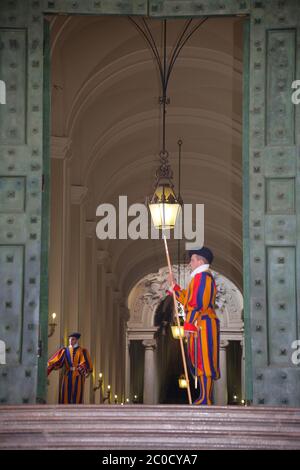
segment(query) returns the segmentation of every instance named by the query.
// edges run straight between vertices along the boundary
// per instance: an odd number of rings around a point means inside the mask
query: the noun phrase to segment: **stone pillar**
[[[131,402],[131,390],[130,383],[131,385],[130,368],[131,367],[130,360],[130,341],[128,337],[128,333],[126,330],[126,336],[125,349],[126,347],[125,356],[125,403],[128,398]]]
[[[106,391],[107,384],[110,384],[109,371],[110,358],[109,357],[109,339],[111,338],[109,328],[110,319],[109,318],[109,309],[110,299],[108,295],[108,283],[107,274],[110,269],[110,256],[108,251],[102,250],[97,250],[97,260],[98,266],[97,270],[98,274],[97,281],[97,297],[98,301],[97,310],[97,317],[95,322],[97,334],[99,334],[97,345],[97,354],[99,358],[99,369],[96,373],[102,372],[103,376],[103,383]]]
[[[226,354],[229,343],[227,340],[220,340],[220,370],[221,378],[215,382],[214,387],[214,405],[227,405],[228,403],[227,375],[227,359]]]
[[[241,398],[245,400],[245,343],[244,338],[243,338],[240,343],[242,349],[241,362]]]
[[[91,263],[89,259],[87,262],[86,241],[87,236],[91,236],[93,238],[95,232],[92,228],[92,233],[87,233],[86,210],[86,199],[85,195],[80,206],[79,221],[80,225],[79,242],[79,263],[78,286],[78,328],[82,335],[82,340],[86,347],[89,345],[90,341],[89,328],[90,318],[89,314],[87,317],[86,304],[86,265]],[[88,224],[96,226],[92,221]]]
[[[69,245],[66,240],[69,227],[70,185],[70,173],[69,169],[71,160],[71,140],[67,137],[60,137],[52,136],[51,141],[51,172],[52,182],[55,182],[55,187],[51,192],[51,220],[49,270],[50,275],[49,280],[49,313],[56,312],[57,316],[56,320],[58,324],[56,331],[55,346],[59,344],[64,344],[66,338],[65,325],[65,305],[66,283],[67,276],[66,269],[67,248]]]
[[[106,324],[105,333],[105,352],[104,356],[105,366],[105,384],[111,384],[111,395],[112,399],[115,392],[114,388],[113,379],[113,364],[115,360],[116,349],[115,342],[115,333],[113,328],[114,324],[113,311],[113,292],[115,284],[114,281],[114,277],[112,273],[106,273],[106,299],[105,326]]]
[[[80,299],[80,279],[84,274],[81,273],[83,259],[81,259],[82,237],[83,235],[82,230],[82,205],[87,192],[87,188],[82,186],[77,186],[73,185],[71,188],[71,206],[70,247],[69,270],[69,290],[68,303],[69,329],[74,331],[79,330],[80,326],[79,297]]]
[[[143,345],[145,348],[144,371],[144,380],[143,403],[145,404],[154,404],[155,400],[155,381],[157,376],[155,368],[155,354],[156,342],[153,338],[152,340],[144,340]]]
[[[123,339],[122,343],[124,362],[124,369],[122,372],[122,387],[124,395],[124,402],[125,404],[127,397],[130,401],[130,355],[129,351],[130,347],[130,342],[128,336],[128,330],[127,323],[130,317],[128,309],[125,305],[121,305],[121,311],[123,323]]]
[[[121,371],[124,367],[123,362],[123,352],[121,346],[121,335],[122,327],[121,322],[122,322],[120,313],[121,293],[118,291],[113,291],[113,338],[115,338],[114,345],[114,354],[112,363],[111,368],[112,366],[113,383],[112,383],[114,394],[118,394],[118,400],[120,403],[121,395]]]
[[[61,299],[63,322],[61,333],[61,338],[62,344],[66,343],[70,329],[68,313],[69,291],[69,271],[70,249],[71,216],[71,181],[70,168],[72,160],[71,152],[69,152],[70,158],[64,159],[63,168],[63,210],[62,239],[62,273],[62,294]]]
[[[85,403],[95,403],[95,394],[93,389],[98,383],[99,368],[96,359],[96,355],[97,333],[95,327],[97,315],[96,293],[97,287],[97,275],[96,252],[95,221],[90,220],[85,222],[85,271],[84,284],[85,282],[83,299],[79,299],[81,303],[81,327],[84,334],[85,345],[89,350],[93,364],[93,373],[88,380],[89,390],[85,390]],[[86,398],[89,391],[89,400]]]
[[[53,335],[49,338],[48,343],[49,356],[53,354],[58,347],[64,344],[67,338],[67,332],[65,332],[66,314],[64,306],[66,290],[65,289],[65,283],[67,278],[66,267],[66,237],[69,218],[69,193],[70,189],[69,176],[69,165],[71,158],[71,154],[70,150],[71,140],[67,137],[51,137],[51,177],[52,181],[51,200],[51,209],[50,240],[49,265],[49,316],[55,312],[57,316],[55,321],[57,325]],[[48,392],[47,403],[52,404],[58,404],[59,386],[59,373],[51,374],[48,378]]]
[[[119,295],[118,309],[119,319],[119,355],[120,361],[117,365],[117,381],[118,397],[121,402],[125,403],[125,368],[126,364],[125,353],[125,339],[126,333],[124,313],[123,300],[121,293]]]

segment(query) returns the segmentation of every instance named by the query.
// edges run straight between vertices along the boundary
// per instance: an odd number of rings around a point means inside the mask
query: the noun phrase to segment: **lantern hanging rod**
[[[209,17],[202,18],[197,24],[190,28],[194,19],[187,20],[182,32],[177,40],[172,53],[169,63],[167,64],[166,50],[167,46],[166,44],[167,34],[167,20],[163,20],[163,61],[161,58],[155,40],[148,24],[145,18],[141,18],[140,25],[137,20],[129,16],[129,20],[134,24],[147,42],[151,49],[157,63],[160,75],[162,91],[162,96],[166,98],[167,88],[172,70],[181,50],[190,38]]]
[[[177,143],[178,145],[178,150],[179,148],[178,155],[179,159],[178,160],[178,198],[181,199],[181,148],[183,143],[181,139],[179,139]],[[180,286],[181,284],[180,282],[181,278],[181,263],[180,256],[181,258],[180,247],[180,237],[178,237],[178,250],[177,254],[178,260],[178,282]]]
[[[166,52],[167,46],[167,20],[163,19],[163,58],[161,59],[156,43],[150,28],[145,18],[141,18],[140,25],[134,17],[128,16],[129,20],[134,24],[147,42],[152,51],[158,67],[161,83],[162,95],[160,98],[160,102],[163,107],[163,133],[162,140],[163,144],[161,154],[163,157],[168,155],[166,148],[165,123],[166,113],[166,104],[168,104],[167,91],[168,86],[171,74],[176,61],[183,47],[190,38],[209,17],[202,18],[197,24],[193,25],[192,24],[194,20],[192,19],[187,20],[182,32],[177,40],[170,58],[169,63],[167,63],[167,56]]]

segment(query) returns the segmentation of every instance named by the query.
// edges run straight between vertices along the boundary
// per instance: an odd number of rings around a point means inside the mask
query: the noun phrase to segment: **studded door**
[[[250,245],[251,337],[253,372],[253,400],[255,404],[300,406],[300,371],[299,364],[293,363],[294,343],[299,337],[299,309],[300,241],[299,142],[299,109],[292,101],[292,83],[300,73],[300,50],[299,46],[300,30],[300,3],[293,1],[257,2],[251,16],[250,97],[250,152],[249,156],[250,200]]]
[[[42,340],[42,333],[39,328],[40,318],[41,228],[41,215],[43,155],[43,17],[37,2],[1,1],[0,10],[0,78],[5,85],[5,104],[0,104],[0,339],[5,343],[5,353],[0,366],[0,403],[31,403],[36,401],[37,391],[38,347]],[[47,347],[46,340],[42,346]]]

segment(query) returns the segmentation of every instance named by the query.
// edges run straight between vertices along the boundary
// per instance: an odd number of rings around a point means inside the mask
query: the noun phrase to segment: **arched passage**
[[[173,322],[173,308],[172,303],[166,293],[168,287],[167,276],[169,270],[165,267],[156,272],[143,277],[133,288],[130,293],[128,302],[129,316],[128,326],[129,336],[129,341],[142,340],[152,341],[152,362],[153,370],[142,369],[148,384],[150,375],[154,383],[151,397],[155,403],[184,402],[185,396],[176,389],[178,378],[182,372],[181,357],[178,343],[171,337],[170,326]],[[216,271],[212,271],[217,285],[216,311],[220,321],[221,335],[220,363],[221,373],[221,379],[215,383],[215,398],[216,404],[226,404],[233,401],[235,396],[238,401],[244,399],[244,342],[243,331],[244,327],[243,320],[243,297],[239,289],[227,278]],[[190,278],[190,269],[185,265],[178,266],[174,264],[173,271],[178,279],[180,274],[180,282],[182,287],[186,287]]]
[[[141,203],[151,193],[160,149],[160,112],[158,101],[160,91],[157,73],[151,52],[138,32],[125,17],[89,17],[79,16],[65,17],[52,15],[51,20],[52,131],[51,194],[51,227],[49,289],[49,313],[57,313],[57,327],[48,344],[49,354],[65,342],[70,331],[79,329],[82,334],[82,343],[90,350],[94,364],[94,374],[85,393],[85,403],[99,403],[99,393],[94,391],[99,373],[103,373],[104,388],[111,384],[112,393],[125,400],[131,393],[123,379],[129,362],[126,327],[128,296],[139,279],[163,266],[166,261],[161,240],[97,239],[95,229],[98,219],[96,209],[101,203],[109,203],[118,208],[119,195],[127,195],[128,204]],[[178,137],[183,140],[182,194],[185,204],[205,204],[205,240],[215,253],[215,268],[241,289],[242,283],[242,54],[243,19],[235,17],[209,19],[188,42],[180,53],[169,84],[170,103],[166,122],[167,144],[176,183],[178,179]],[[167,47],[169,53],[185,22],[179,19],[169,21]],[[51,374],[48,397],[49,403],[57,403],[58,375]],[[158,45],[161,39],[161,21],[148,19]],[[170,240],[169,247],[172,259],[176,259],[177,241]],[[156,353],[147,342],[147,354],[150,361]]]

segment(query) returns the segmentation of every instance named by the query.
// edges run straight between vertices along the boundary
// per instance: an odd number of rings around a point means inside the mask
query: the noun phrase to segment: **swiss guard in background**
[[[190,261],[190,265],[192,269],[191,280],[187,290],[182,289],[175,283],[174,278],[169,279],[176,294],[178,301],[184,305],[185,315],[184,331],[187,337],[188,361],[191,372],[199,386],[200,391],[199,398],[192,404],[201,405],[212,405],[212,397],[214,380],[220,379],[219,362],[219,352],[220,332],[219,321],[214,309],[216,294],[216,284],[209,268],[213,260],[213,254],[210,249],[206,247],[200,248],[202,249],[189,251]]]
[[[85,378],[91,373],[93,368],[90,356],[87,350],[79,346],[78,341],[81,335],[78,333],[73,333],[69,335],[69,346],[60,349],[48,360],[48,375],[54,370],[58,370],[64,366],[65,368],[60,392],[59,401],[60,404],[83,404],[83,398]]]

